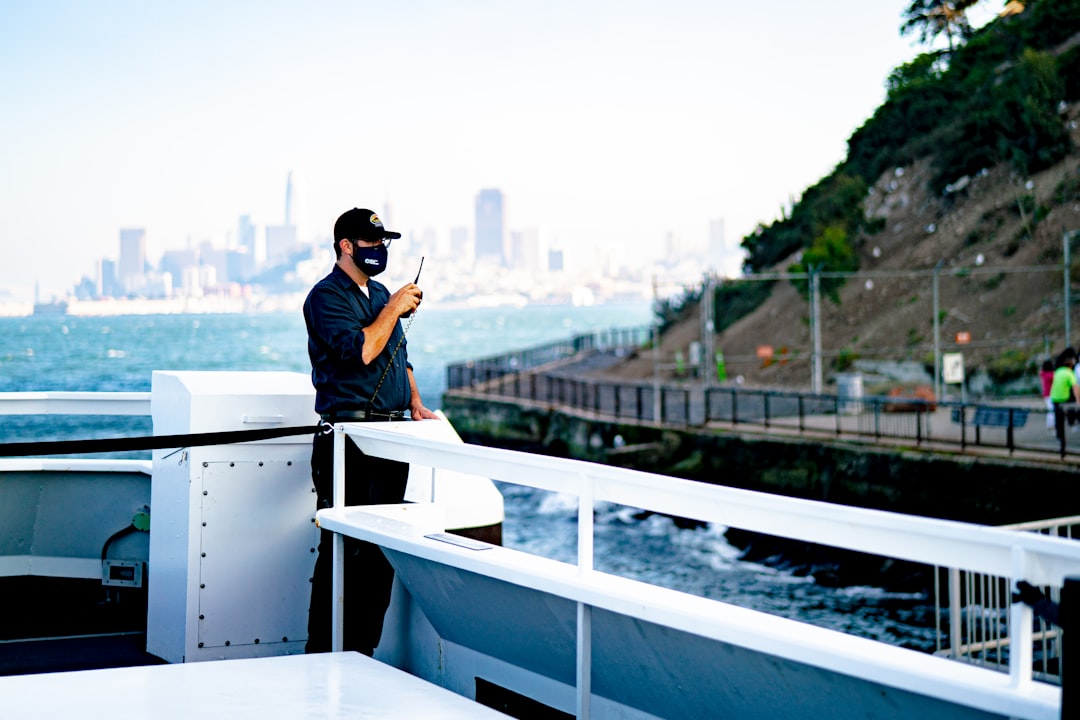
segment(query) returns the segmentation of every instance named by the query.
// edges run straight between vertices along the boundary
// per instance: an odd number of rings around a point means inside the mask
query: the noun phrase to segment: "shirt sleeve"
[[[365,339],[363,331],[362,319],[357,317],[356,313],[346,297],[338,289],[322,288],[319,292],[313,293],[309,302],[310,331],[326,353],[335,356],[337,360],[346,361],[356,360],[362,362],[362,353]]]

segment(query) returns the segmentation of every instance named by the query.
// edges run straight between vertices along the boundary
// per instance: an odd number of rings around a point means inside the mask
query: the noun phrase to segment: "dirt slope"
[[[839,292],[839,304],[823,298],[820,309],[824,380],[827,385],[838,371],[850,369],[852,360],[911,361],[933,367],[933,270],[940,262],[938,302],[942,352],[963,352],[969,375],[981,368],[1016,366],[1026,358],[1039,359],[1064,347],[1063,233],[1080,230],[1080,153],[1075,152],[1062,163],[1029,178],[1018,177],[1006,167],[987,168],[974,177],[956,179],[958,190],[936,198],[927,193],[930,159],[884,173],[863,204],[869,218],[885,218],[884,230],[858,239],[861,272],[876,275],[849,279]],[[811,386],[810,354],[812,349],[808,299],[788,281],[778,281],[768,301],[715,338],[724,355],[729,376],[741,376],[746,384],[806,388]],[[697,307],[663,337],[661,364],[673,364],[677,350],[686,355],[690,343],[702,337]],[[605,373],[625,379],[653,378],[653,355],[646,351]],[[1080,148],[1080,104],[1064,111],[1075,144]],[[763,344],[774,347],[774,361],[765,363],[755,355]],[[1071,317],[1073,345],[1080,339],[1080,313]],[[956,344],[956,334],[969,333],[970,343]],[[795,258],[790,258],[773,269],[782,273]],[[1075,265],[1080,252],[1075,243],[1070,262]],[[1071,289],[1075,309],[1080,287]],[[1021,213],[1018,198],[1029,197]]]

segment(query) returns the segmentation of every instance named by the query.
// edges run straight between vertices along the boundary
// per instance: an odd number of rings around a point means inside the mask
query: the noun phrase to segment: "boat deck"
[[[508,716],[359,653],[346,652],[176,664],[20,676],[0,678],[0,717],[67,720],[76,717],[107,717],[113,720],[132,718],[256,718],[263,720],[306,718],[395,718],[453,720],[469,718],[494,720]]]

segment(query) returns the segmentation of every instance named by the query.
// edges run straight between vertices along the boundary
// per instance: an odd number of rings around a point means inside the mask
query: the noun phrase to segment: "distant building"
[[[237,248],[246,249],[253,257],[255,250],[255,242],[256,236],[255,227],[252,223],[249,215],[241,215],[238,220],[237,243]]]
[[[548,251],[548,271],[562,271],[564,268],[564,257],[562,249],[553,249]]]
[[[123,293],[127,294],[138,292],[145,285],[146,259],[146,236],[145,229],[140,228],[120,229],[120,253],[117,271],[117,281]]]
[[[477,262],[494,261],[500,265],[506,265],[506,255],[504,251],[505,229],[503,195],[499,189],[482,189],[477,196],[475,210],[475,258]]]
[[[287,226],[295,225],[293,214],[293,188],[292,171],[287,174],[285,198],[285,215],[284,224]]]
[[[456,227],[450,229],[449,236],[449,248],[451,256],[464,263],[471,266],[474,260],[474,254],[472,246],[470,245],[468,229],[464,227]]]
[[[510,236],[510,267],[520,270],[535,271],[543,269],[542,259],[545,255],[542,248],[540,231],[535,228],[512,232]]]
[[[283,225],[279,226],[266,226],[266,263],[270,266],[278,265],[287,262],[298,248],[297,234],[296,227],[291,225]]]
[[[164,273],[169,273],[175,281],[181,279],[188,268],[198,266],[198,260],[197,253],[191,249],[185,249],[183,250],[168,250],[163,253],[162,258],[159,264],[159,269]]]
[[[203,283],[204,289],[230,282],[231,278],[228,271],[228,251],[215,247],[209,241],[200,245],[199,262],[200,268],[213,267],[214,283]]]
[[[97,292],[99,297],[116,297],[123,294],[118,284],[117,277],[117,263],[112,260],[103,258],[99,262],[97,268],[96,279]]]
[[[407,252],[412,255],[432,257],[438,255],[438,238],[435,229],[428,227],[417,233],[412,233],[410,237],[410,243]]]
[[[226,276],[235,281],[242,282],[246,282],[254,278],[256,272],[254,260],[251,252],[244,248],[229,250],[226,254]]]

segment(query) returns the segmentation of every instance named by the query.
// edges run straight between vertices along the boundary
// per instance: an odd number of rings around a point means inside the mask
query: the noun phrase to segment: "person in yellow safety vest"
[[[1075,408],[1074,402],[1080,401],[1080,391],[1074,371],[1076,363],[1076,352],[1071,348],[1067,348],[1056,358],[1054,375],[1050,391],[1050,398],[1054,406],[1056,436],[1059,441],[1063,441],[1065,424],[1069,411]],[[1075,424],[1074,418],[1069,418],[1069,425]]]

